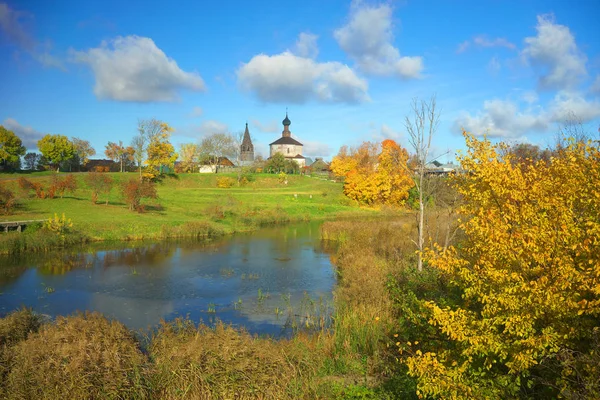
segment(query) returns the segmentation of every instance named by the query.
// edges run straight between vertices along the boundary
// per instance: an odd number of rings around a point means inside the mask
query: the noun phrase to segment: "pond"
[[[98,311],[109,317],[115,318],[134,330],[156,327],[161,319],[168,320],[185,315],[196,322],[213,323],[218,319],[246,329],[252,333],[280,336],[288,336],[297,329],[318,327],[327,324],[331,313],[333,288],[336,280],[329,256],[321,244],[319,223],[305,224],[263,229],[258,231],[217,239],[208,243],[182,241],[147,244],[126,243],[127,248],[91,248],[13,258],[0,258],[0,316],[24,305],[51,317],[71,314],[78,310]]]

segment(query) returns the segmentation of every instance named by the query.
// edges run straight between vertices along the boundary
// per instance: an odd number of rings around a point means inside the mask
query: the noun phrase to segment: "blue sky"
[[[101,159],[107,141],[129,142],[136,133],[137,119],[156,117],[174,126],[173,144],[196,142],[209,133],[242,131],[248,120],[257,153],[268,154],[267,145],[279,137],[287,106],[294,136],[305,144],[305,155],[331,158],[342,145],[355,146],[366,140],[379,141],[389,137],[408,147],[404,125],[413,98],[427,99],[436,94],[442,120],[434,140],[437,154],[462,148],[461,126],[478,135],[486,133],[495,140],[526,141],[544,146],[552,143],[558,123],[574,113],[594,135],[600,123],[600,3],[596,0],[562,1],[309,1],[185,1],[171,2],[139,1],[12,1],[0,4],[0,123],[17,133],[32,150],[42,134],[53,133],[90,140]]]

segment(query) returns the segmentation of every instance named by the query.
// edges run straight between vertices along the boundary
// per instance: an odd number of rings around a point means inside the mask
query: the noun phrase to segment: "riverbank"
[[[394,306],[387,288],[390,276],[406,265],[393,262],[401,258],[411,262],[410,217],[397,217],[384,222],[347,221],[325,222],[321,236],[338,247],[331,260],[335,262],[339,280],[334,294],[335,314],[331,329],[320,329],[310,334],[300,331],[291,339],[276,340],[252,336],[244,331],[220,324],[210,328],[182,318],[162,325],[155,333],[146,333],[146,339],[140,340],[119,322],[109,320],[98,314],[77,315],[58,318],[56,322],[42,324],[37,316],[24,309],[0,320],[1,365],[0,380],[4,383],[0,397],[13,398],[54,398],[67,396],[71,398],[111,397],[142,398],[225,398],[332,399],[347,398],[375,399],[414,398],[414,387],[394,372],[398,364],[389,357],[394,331]],[[90,354],[89,347],[98,350]],[[383,254],[394,255],[391,259]]]
[[[0,235],[0,254],[14,254],[26,251],[47,251],[61,246],[66,247],[87,242],[106,241],[157,240],[179,237],[209,238],[237,232],[251,231],[264,226],[293,222],[349,217],[366,217],[376,215],[377,211],[361,208],[343,196],[341,183],[305,176],[289,176],[284,184],[278,177],[270,174],[254,174],[245,185],[228,188],[217,188],[217,179],[223,177],[238,178],[224,174],[213,175],[185,174],[164,178],[157,186],[158,197],[144,202],[144,214],[130,211],[119,193],[119,184],[136,176],[132,173],[106,173],[114,182],[114,187],[108,195],[100,198],[98,204],[93,204],[91,190],[85,180],[86,173],[74,173],[78,189],[72,194],[66,194],[63,198],[45,199],[36,198],[20,189],[18,182],[19,174],[0,174],[0,182],[18,195],[17,206],[11,215],[3,216],[2,220],[12,221],[32,219],[48,219],[55,214],[64,215],[72,221],[72,226],[58,237],[33,225],[22,233],[12,232]],[[47,173],[25,174],[28,180],[49,186],[52,176]]]

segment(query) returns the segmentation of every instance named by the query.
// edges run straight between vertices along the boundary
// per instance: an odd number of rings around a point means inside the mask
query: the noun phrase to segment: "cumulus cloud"
[[[315,141],[303,141],[303,150],[304,156],[309,157],[320,157],[325,158],[329,157],[332,153],[332,149],[327,143]]]
[[[340,46],[357,64],[362,71],[369,74],[385,76],[395,76],[407,79],[419,77],[423,69],[423,62],[422,57],[414,56],[401,56],[399,51],[392,43],[394,39],[392,28],[392,8],[387,4],[376,6],[363,5],[362,3],[354,3],[352,7],[349,22],[334,32],[334,36]]]
[[[299,56],[302,57],[312,58],[313,59],[317,57],[318,53],[318,49],[317,42],[318,36],[313,34],[307,33],[300,33],[299,37],[295,45],[294,53]]]
[[[5,36],[9,43],[13,44],[24,51],[41,64],[46,67],[54,67],[64,70],[64,63],[57,57],[51,54],[52,47],[50,42],[41,43],[34,39],[30,33],[25,28],[21,22],[29,14],[12,9],[5,3],[0,3],[0,30]]]
[[[484,101],[483,110],[475,115],[465,113],[455,121],[455,130],[464,129],[476,135],[481,135],[486,134],[491,137],[512,138],[522,136],[525,132],[534,131],[543,131],[547,129],[548,121],[544,116],[530,112],[521,112],[517,104],[507,101],[495,99],[495,100]]]
[[[86,51],[71,51],[73,61],[87,64],[92,70],[96,80],[94,92],[98,98],[122,101],[146,102],[159,101],[175,101],[178,97],[177,91],[184,89],[195,91],[205,91],[205,85],[199,74],[182,71],[174,60],[168,57],[150,38],[135,36],[126,36],[107,41],[103,41],[99,47],[90,49]]]
[[[229,132],[229,128],[227,124],[216,120],[207,120],[203,121],[197,129],[197,131],[201,136],[205,136],[216,133],[225,133]]]
[[[256,119],[252,119],[251,121],[253,126],[257,128],[259,131],[267,133],[275,133],[279,131],[280,130],[280,126],[277,120],[272,120],[265,123],[263,123],[260,121]]]
[[[600,116],[600,102],[596,100],[589,100],[579,93],[561,91],[553,98],[545,109],[540,107],[527,107],[523,111],[518,103],[510,101],[497,99],[484,102],[483,110],[474,115],[465,113],[455,121],[454,129],[458,131],[462,128],[477,135],[486,134],[491,137],[504,138],[518,138],[529,132],[547,132],[553,123],[561,122],[570,119],[574,116],[584,124]]]
[[[11,131],[21,139],[24,146],[28,149],[33,150],[37,150],[37,141],[41,139],[44,135],[43,133],[38,131],[31,127],[22,125],[13,118],[6,118],[2,124],[6,129]]]
[[[571,118],[573,115],[583,122],[588,122],[596,118],[600,117],[600,102],[596,100],[586,100],[585,97],[578,93],[568,92],[559,92],[555,97],[551,105],[549,113],[549,119],[554,122],[561,122]]]
[[[461,43],[457,49],[457,53],[461,53],[464,52],[471,47],[485,48],[502,47],[512,50],[516,49],[516,45],[504,38],[498,38],[490,39],[485,35],[479,35],[471,39]]]
[[[524,38],[526,45],[522,52],[522,56],[540,73],[538,87],[543,90],[554,89],[567,89],[575,87],[587,73],[586,68],[587,57],[579,51],[574,37],[570,30],[567,26],[556,24],[552,15],[537,16],[537,36]]]
[[[315,100],[328,103],[358,103],[368,100],[367,90],[368,86],[366,81],[360,78],[347,66],[338,62],[330,62],[318,63],[309,58],[297,56],[288,51],[280,54],[271,56],[263,54],[255,56],[247,63],[242,65],[237,72],[238,82],[241,88],[256,95],[261,101],[279,103],[303,103],[309,100]]]

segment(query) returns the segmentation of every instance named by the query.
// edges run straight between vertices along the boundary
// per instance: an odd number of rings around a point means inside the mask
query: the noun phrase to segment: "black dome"
[[[288,126],[291,125],[291,122],[289,118],[288,117],[287,113],[286,112],[286,116],[285,118],[282,122],[282,123],[284,126]]]

